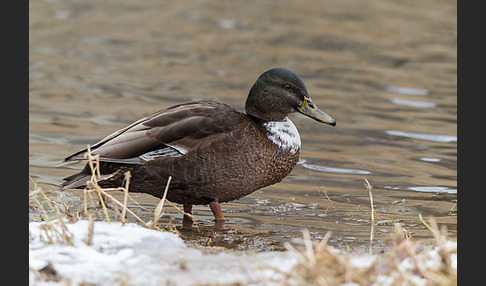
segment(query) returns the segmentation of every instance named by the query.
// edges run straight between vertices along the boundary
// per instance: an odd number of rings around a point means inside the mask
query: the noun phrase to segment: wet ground
[[[330,244],[345,247],[368,248],[370,227],[370,201],[364,178],[371,183],[376,215],[374,246],[378,252],[391,238],[395,223],[400,222],[414,237],[427,238],[433,236],[418,219],[420,213],[426,218],[434,217],[439,224],[447,227],[449,237],[457,237],[457,48],[456,1],[284,1],[263,3],[255,1],[194,2],[126,1],[35,1],[29,3],[29,176],[53,197],[60,198],[55,189],[63,178],[82,168],[83,164],[61,165],[63,158],[144,116],[177,103],[197,99],[219,100],[242,109],[251,85],[262,72],[273,67],[286,67],[298,73],[304,80],[310,95],[318,106],[337,120],[337,126],[329,127],[298,115],[290,116],[300,132],[302,143],[301,160],[292,173],[279,184],[265,188],[237,201],[222,205],[227,220],[223,230],[216,233],[208,206],[194,207],[200,231],[181,231],[186,243],[258,250],[281,249],[284,242],[301,235],[301,229],[308,228],[315,238],[323,237],[327,231],[333,231]],[[146,211],[134,204],[129,206],[149,221],[159,200],[149,196],[133,194]],[[82,191],[69,191],[62,199],[71,202],[73,208],[82,206]],[[176,227],[181,224],[181,215],[168,206],[160,224],[165,226],[173,216]]]

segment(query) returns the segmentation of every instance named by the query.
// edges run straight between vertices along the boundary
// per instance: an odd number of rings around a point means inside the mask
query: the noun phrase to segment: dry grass
[[[448,246],[447,231],[445,225],[441,230],[433,217],[427,223],[420,214],[418,219],[433,233],[435,244],[428,242],[411,239],[411,234],[395,222],[394,242],[385,252],[372,255],[371,249],[374,235],[375,215],[371,185],[368,180],[364,178],[366,187],[369,193],[371,210],[371,221],[369,254],[348,252],[336,249],[327,244],[332,232],[327,233],[322,241],[312,241],[308,230],[303,230],[303,238],[297,242],[301,245],[300,250],[286,242],[285,247],[296,255],[298,262],[291,272],[287,276],[284,285],[317,285],[321,286],[332,285],[340,285],[344,283],[355,283],[359,285],[444,285],[457,285],[457,268],[453,267],[451,255],[457,253],[457,249],[452,249]],[[369,261],[368,265],[358,264],[352,262],[356,256],[367,257]],[[325,194],[329,201],[329,197]]]
[[[295,254],[299,262],[287,276],[284,285],[340,285],[344,283],[355,283],[359,285],[413,285],[457,285],[457,270],[452,265],[451,255],[457,252],[457,249],[450,249],[446,244],[445,232],[434,229],[436,235],[436,246],[432,246],[410,239],[397,225],[395,242],[386,252],[368,256],[369,260],[367,265],[351,262],[358,254],[335,249],[326,243],[331,235],[327,233],[324,239],[319,242],[311,240],[307,230],[303,230],[303,238],[301,242],[304,246],[299,252],[295,247],[287,243],[286,248]],[[434,247],[439,249],[434,252]],[[436,259],[438,254],[440,258]]]
[[[154,212],[153,221],[146,222],[135,213],[127,207],[128,200],[134,202],[141,208],[146,210],[135,201],[129,194],[129,190],[131,175],[129,171],[125,173],[124,185],[116,188],[102,188],[98,183],[98,179],[101,177],[99,171],[99,155],[93,155],[88,145],[86,156],[91,172],[91,178],[87,182],[87,186],[83,191],[83,209],[82,213],[77,212],[73,214],[65,203],[57,203],[46,194],[31,177],[30,179],[33,185],[33,189],[29,191],[29,208],[40,213],[40,220],[48,222],[52,224],[59,224],[60,229],[67,229],[63,225],[66,218],[72,221],[80,219],[88,219],[91,223],[97,215],[99,207],[89,207],[89,201],[94,201],[93,194],[95,194],[98,203],[102,210],[104,215],[103,220],[108,222],[115,221],[119,221],[125,223],[127,215],[131,216],[139,222],[143,226],[151,229],[177,231],[170,223],[164,228],[159,228],[158,223],[160,219],[164,214],[164,201],[173,207],[179,212],[191,218],[195,224],[197,230],[198,228],[196,219],[190,214],[186,213],[171,202],[166,199],[166,195],[171,181],[171,176],[168,180],[163,197],[159,202]],[[68,237],[63,238],[55,231],[56,227],[48,227],[46,223],[46,229],[45,240],[52,243],[64,241],[69,241]],[[115,191],[123,192],[123,202],[121,202],[109,193]],[[94,214],[89,211],[94,211]],[[114,207],[110,206],[112,203]]]
[[[147,222],[143,220],[127,207],[128,199],[136,203],[139,207],[143,208],[129,195],[130,172],[125,173],[124,187],[114,188],[103,188],[98,184],[99,172],[99,155],[92,155],[88,145],[88,151],[85,156],[91,169],[91,178],[87,182],[87,186],[83,191],[83,211],[74,213],[69,209],[67,203],[59,203],[49,197],[37,184],[31,177],[29,177],[33,185],[33,189],[29,189],[29,209],[39,214],[39,219],[44,222],[40,227],[42,231],[39,235],[38,239],[46,244],[62,244],[73,245],[73,234],[67,229],[66,222],[74,222],[81,219],[86,219],[89,221],[88,232],[88,236],[85,241],[87,245],[93,245],[94,222],[98,212],[98,207],[93,208],[88,206],[88,201],[93,200],[92,194],[96,194],[99,206],[101,206],[104,216],[104,220],[108,222],[115,221],[125,222],[127,214],[132,216],[144,227],[161,231],[168,231],[179,233],[170,223],[164,228],[159,228],[158,223],[163,214],[164,201],[166,202],[178,211],[192,219],[198,231],[196,219],[190,214],[186,213],[171,202],[166,199],[166,195],[171,181],[171,176],[168,180],[163,197],[158,204],[154,212],[154,217],[153,221]],[[52,265],[48,265],[46,269],[36,270],[29,267],[29,284],[33,284],[35,280],[39,280],[59,282],[60,276],[52,274],[49,267],[53,269]],[[113,191],[123,191],[123,202],[121,202],[110,194]],[[106,202],[107,200],[117,206],[114,208],[109,206]],[[34,238],[29,231],[29,241]],[[63,196],[62,192],[56,195]],[[122,208],[120,212],[116,207]],[[114,216],[110,215],[110,209]]]
[[[111,202],[122,208],[122,212],[120,214],[120,221],[125,222],[125,215],[127,212],[140,222],[142,226],[153,229],[162,230],[158,227],[158,223],[163,214],[164,201],[166,202],[178,211],[191,218],[196,225],[197,229],[197,220],[190,214],[186,213],[169,201],[166,197],[172,177],[169,176],[164,192],[163,196],[157,205],[154,211],[153,221],[145,222],[126,206],[129,197],[131,201],[135,201],[129,194],[129,187],[131,175],[129,171],[125,173],[125,186],[116,188],[102,188],[98,185],[96,177],[100,177],[99,170],[99,155],[92,155],[89,146],[88,147],[85,156],[88,160],[92,174],[91,179],[88,183],[88,190],[93,190],[98,194],[100,202],[103,208],[107,220],[110,221],[104,202],[103,197],[109,198]],[[124,201],[122,203],[112,196],[107,193],[110,191],[124,191]],[[169,229],[173,231],[178,232],[172,227],[169,223]]]
[[[67,244],[72,245],[72,235],[68,230],[65,223],[65,219],[72,219],[67,204],[63,203],[59,203],[50,198],[45,193],[36,183],[31,177],[30,179],[34,186],[33,190],[29,190],[29,209],[38,212],[40,220],[49,222],[41,226],[42,232],[39,238],[42,241],[47,244]]]
[[[373,202],[372,187],[369,182],[365,177],[364,179],[366,184],[365,185],[369,193],[371,210],[371,225],[370,236],[369,253],[371,256],[372,252],[372,246],[374,235],[375,215],[375,211]]]

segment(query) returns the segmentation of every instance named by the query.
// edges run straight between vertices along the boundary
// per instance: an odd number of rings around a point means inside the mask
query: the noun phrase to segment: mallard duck
[[[298,162],[301,145],[299,133],[292,121],[287,117],[290,113],[299,112],[317,121],[335,126],[335,120],[316,106],[309,97],[304,81],[295,73],[285,68],[274,68],[262,73],[250,90],[245,106],[245,113],[229,105],[213,101],[196,101],[183,103],[161,110],[107,136],[90,147],[92,155],[99,155],[101,177],[97,180],[101,187],[118,187],[123,185],[124,173],[129,170],[132,174],[128,191],[146,193],[162,199],[169,175],[172,179],[166,197],[169,201],[183,204],[185,213],[191,213],[193,205],[209,205],[217,224],[225,221],[220,203],[232,201],[248,195],[259,189],[279,182],[289,174]],[[83,170],[78,173],[65,178],[59,189],[85,188],[91,174],[88,163]],[[87,148],[67,157],[64,161],[84,160]]]

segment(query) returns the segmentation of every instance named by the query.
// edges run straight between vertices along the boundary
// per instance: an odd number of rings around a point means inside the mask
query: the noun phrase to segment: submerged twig
[[[421,214],[419,214],[419,219],[425,227],[426,226],[434,235],[438,235],[437,234],[436,230],[431,227],[423,218]]]
[[[333,204],[333,202],[329,197],[326,192],[323,186],[320,187],[320,188],[326,197],[328,201],[332,204]]]

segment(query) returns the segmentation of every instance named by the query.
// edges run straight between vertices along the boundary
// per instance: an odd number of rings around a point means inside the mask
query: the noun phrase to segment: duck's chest
[[[263,124],[263,133],[259,133],[266,138],[261,138],[257,140],[258,142],[247,160],[247,166],[242,166],[243,169],[253,170],[247,173],[246,179],[252,182],[248,184],[253,189],[257,189],[279,182],[293,170],[299,159],[301,144],[300,136],[294,124],[288,118],[280,122],[268,122]]]
[[[263,124],[266,130],[266,135],[269,140],[278,147],[281,152],[286,153],[288,152],[294,155],[300,152],[301,145],[301,141],[299,133],[297,129],[291,120],[286,117],[284,121],[280,121],[268,122]]]

